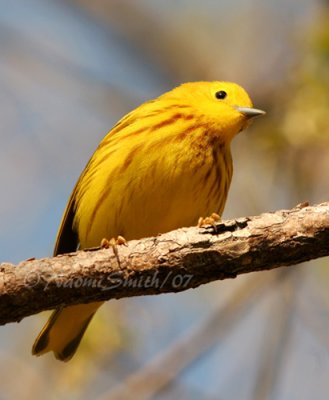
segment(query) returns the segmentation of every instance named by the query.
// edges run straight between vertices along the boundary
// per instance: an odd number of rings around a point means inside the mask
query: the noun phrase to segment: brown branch
[[[102,249],[77,252],[52,258],[24,261],[16,266],[8,263],[0,263],[0,324],[17,321],[29,315],[59,306],[125,297],[183,291],[215,280],[233,278],[240,274],[286,266],[329,255],[329,203],[324,203],[313,207],[301,205],[291,210],[283,210],[258,216],[225,221],[216,225],[216,233],[213,227],[203,228],[184,228],[154,237],[130,242],[125,246],[119,246],[119,263],[112,249]]]

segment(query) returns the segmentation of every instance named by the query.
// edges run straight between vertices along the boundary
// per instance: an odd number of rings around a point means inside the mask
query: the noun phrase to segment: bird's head
[[[207,122],[211,128],[217,131],[224,140],[229,142],[236,134],[247,127],[251,120],[255,117],[265,114],[264,111],[254,108],[251,100],[248,94],[242,87],[235,83],[214,81],[215,82],[193,82],[183,84],[164,95],[190,107],[195,116],[196,120],[203,120]]]

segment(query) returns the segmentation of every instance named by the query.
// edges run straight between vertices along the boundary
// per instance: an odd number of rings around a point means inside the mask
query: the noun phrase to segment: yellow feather
[[[151,236],[185,226],[196,225],[200,216],[206,216],[215,212],[220,215],[223,210],[232,176],[231,141],[235,135],[246,127],[251,117],[261,114],[261,110],[255,110],[247,93],[237,84],[225,82],[196,82],[184,84],[157,98],[141,105],[119,121],[100,143],[79,179],[71,196],[60,227],[55,247],[55,254],[72,251],[79,245],[82,249],[99,245],[102,239],[123,236],[128,240]],[[66,361],[72,357],[91,318],[102,303],[93,303],[56,310],[34,343],[33,353],[39,355],[52,350],[56,357]]]

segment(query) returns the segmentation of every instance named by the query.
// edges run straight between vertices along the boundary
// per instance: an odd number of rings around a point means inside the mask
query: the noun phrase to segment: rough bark
[[[106,249],[92,249],[50,258],[26,260],[16,265],[5,263],[0,264],[0,324],[18,321],[29,315],[59,306],[125,297],[183,291],[216,280],[233,278],[240,274],[286,266],[329,255],[329,203],[323,203],[316,206],[300,205],[291,210],[284,210],[253,217],[245,217],[217,223],[215,228],[211,226],[203,228],[184,228],[154,237],[128,242],[127,246],[120,246],[116,257],[112,248]]]

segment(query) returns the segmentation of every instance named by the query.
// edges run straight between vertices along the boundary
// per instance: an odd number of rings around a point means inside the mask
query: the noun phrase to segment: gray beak
[[[266,114],[266,112],[262,110],[254,108],[244,107],[235,106],[236,110],[243,114],[244,115],[249,118],[251,118]]]

